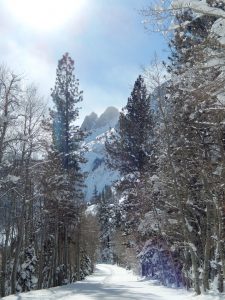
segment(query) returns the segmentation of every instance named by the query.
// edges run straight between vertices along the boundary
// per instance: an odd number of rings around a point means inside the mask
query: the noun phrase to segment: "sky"
[[[142,23],[143,17],[140,13],[141,9],[148,6],[151,0],[0,0],[0,63],[4,63],[17,73],[23,75],[28,83],[35,83],[39,88],[40,94],[44,96],[50,107],[51,105],[51,90],[54,86],[57,63],[64,53],[68,52],[75,61],[75,74],[80,82],[80,88],[84,93],[84,98],[81,106],[79,123],[83,120],[84,116],[94,111],[98,114],[102,113],[108,106],[114,106],[120,108],[125,106],[135,80],[142,71],[143,66],[148,66],[156,53],[163,59],[168,55],[166,43],[161,34],[147,32]]]

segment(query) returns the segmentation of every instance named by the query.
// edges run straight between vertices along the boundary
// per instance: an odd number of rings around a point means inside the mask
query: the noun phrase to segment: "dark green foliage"
[[[117,185],[117,192],[123,196],[124,198],[121,205],[122,214],[121,223],[124,231],[129,234],[137,229],[137,226],[140,220],[140,214],[145,208],[145,178],[149,172],[153,173],[156,168],[156,142],[154,137],[155,119],[155,114],[151,107],[151,98],[147,91],[146,85],[142,76],[139,76],[136,81],[131,95],[128,99],[127,105],[125,106],[120,115],[118,129],[110,136],[106,142],[106,148],[108,156],[108,162],[109,166],[120,171],[120,172],[123,177]]]
[[[108,162],[111,167],[119,170],[122,175],[125,175],[131,173],[141,173],[146,170],[153,154],[153,150],[152,146],[153,140],[153,128],[154,122],[153,113],[151,109],[150,100],[144,80],[140,75],[134,85],[133,90],[127,104],[123,109],[120,115],[119,122],[119,127],[106,142],[106,148],[108,155]]]
[[[29,291],[35,288],[37,283],[37,279],[35,276],[35,271],[37,263],[37,257],[36,257],[34,245],[31,244],[31,245],[24,250],[24,259],[23,259],[21,264],[18,269],[17,274],[17,292],[22,292]]]
[[[75,105],[83,100],[82,94],[79,90],[79,80],[76,79],[74,73],[74,62],[68,54],[67,52],[58,63],[58,67],[56,73],[56,78],[55,87],[51,95],[53,101],[55,105],[55,109],[51,113],[53,120],[53,137],[54,149],[60,153],[64,168],[66,169],[73,168],[79,169],[77,157],[75,158],[75,153],[79,148],[79,142],[83,137],[83,133],[79,129],[79,127],[74,125],[74,123],[77,119],[79,114],[79,108]]]
[[[91,261],[89,257],[85,252],[86,251],[82,251],[81,253],[81,257],[80,272],[80,278],[81,280],[86,279],[84,278],[92,273],[92,266]]]
[[[113,258],[114,256],[111,242],[112,244],[113,235],[116,229],[118,218],[117,212],[117,207],[116,205],[114,196],[112,192],[111,187],[107,186],[106,185],[103,191],[99,196],[98,207],[98,217],[100,229],[100,233],[101,257],[102,262],[110,263],[114,263]]]
[[[47,278],[47,286],[64,284],[70,282],[75,269],[79,270],[80,260],[80,229],[81,217],[84,211],[83,194],[83,185],[84,175],[81,171],[80,165],[84,160],[81,147],[81,142],[84,136],[79,127],[74,125],[78,117],[79,108],[75,105],[82,100],[82,92],[78,92],[78,82],[73,74],[74,68],[74,62],[67,53],[59,61],[57,70],[55,87],[52,93],[52,98],[55,105],[55,109],[51,111],[52,123],[52,131],[53,143],[48,152],[48,159],[43,168],[43,175],[41,178],[42,191],[43,189],[45,218],[47,233],[44,243],[44,253],[43,262],[45,270],[43,281],[44,285]],[[79,271],[76,277],[79,278]],[[46,257],[48,261],[46,264]]]

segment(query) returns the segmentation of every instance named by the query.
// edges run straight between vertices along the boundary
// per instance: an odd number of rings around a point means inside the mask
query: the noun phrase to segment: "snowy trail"
[[[19,294],[15,296],[10,296],[1,298],[7,300],[24,300],[31,299],[38,300],[36,299],[45,300],[61,299],[70,300],[115,300],[113,299],[122,300],[194,300],[192,299],[201,300],[214,300],[225,299],[214,296],[201,296],[193,298],[193,294],[187,292],[183,290],[177,290],[155,285],[152,283],[145,281],[138,281],[136,276],[124,269],[116,266],[104,264],[98,264],[93,275],[89,276],[86,280],[65,286],[42,290]]]

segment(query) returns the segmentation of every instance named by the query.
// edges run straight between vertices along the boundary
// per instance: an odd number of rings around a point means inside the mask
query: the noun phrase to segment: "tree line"
[[[170,54],[168,62],[153,62],[150,71],[137,78],[127,104],[120,114],[118,129],[113,130],[105,145],[108,157],[109,166],[120,171],[121,179],[115,186],[115,212],[119,211],[114,227],[109,233],[116,246],[119,242],[125,250],[120,253],[112,247],[120,263],[126,266],[141,264],[142,274],[157,280],[166,285],[173,285],[193,288],[197,294],[213,289],[224,292],[225,264],[225,197],[224,182],[225,168],[224,164],[225,152],[224,59],[223,31],[217,29],[223,27],[224,5],[223,1],[209,0],[203,5],[197,0],[195,4],[191,2],[173,1],[172,6],[166,5],[160,8],[150,7],[142,11],[149,22],[159,20],[165,31],[167,19],[172,16],[173,24],[168,31]],[[169,80],[162,78],[166,68]],[[113,214],[111,205],[108,214]],[[128,251],[124,257],[124,251]]]
[[[75,124],[79,111],[77,105],[82,99],[82,93],[79,89],[79,83],[74,74],[74,63],[67,52],[58,62],[55,85],[51,94],[54,106],[47,115],[43,99],[39,95],[37,88],[33,85],[26,87],[23,79],[5,66],[0,66],[0,109],[1,113],[0,128],[0,204],[1,208],[0,227],[1,238],[0,243],[0,288],[2,297],[13,293],[51,287],[82,279],[88,274],[92,272],[96,258],[97,239],[93,237],[93,230],[97,230],[96,221],[90,216],[85,214],[86,206],[83,195],[84,175],[81,171],[80,167],[84,160],[82,155],[81,142],[85,135]]]

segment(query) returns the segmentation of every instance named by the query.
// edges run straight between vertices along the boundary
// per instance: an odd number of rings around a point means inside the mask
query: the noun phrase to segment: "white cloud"
[[[16,41],[9,38],[4,39],[5,48],[6,50],[1,54],[3,58],[3,62],[15,72],[19,74],[23,75],[28,82],[33,82],[38,85],[41,83],[40,88],[40,92],[46,96],[50,95],[50,88],[53,87],[55,75],[55,65],[46,58],[43,53],[38,55],[31,50],[30,48],[25,45],[19,45]]]
[[[77,18],[81,14],[83,13],[87,6],[88,0],[66,0],[66,2],[62,0],[21,0],[17,1],[13,0],[1,0],[7,13],[10,16],[17,21],[20,26],[27,27],[38,32],[47,33],[57,30],[66,25],[67,22],[73,18]]]
[[[143,52],[136,46],[141,44],[143,37],[136,23],[134,10],[129,5],[116,0],[112,1],[98,0],[46,0],[0,0],[0,30],[1,34],[0,61],[5,63],[17,73],[25,75],[28,83],[33,82],[39,85],[40,93],[50,98],[50,89],[54,87],[57,61],[64,52],[68,51],[75,60],[75,74],[80,80],[81,87],[84,91],[84,102],[80,104],[83,108],[80,113],[80,123],[85,115],[93,111],[100,114],[110,105],[120,108],[125,105],[132,89],[134,82],[141,71],[138,62],[142,62],[146,55],[146,48]],[[42,26],[48,16],[47,12],[54,6],[51,13],[55,14],[55,7],[56,3],[66,4],[70,3],[74,12],[63,25],[52,31],[44,31]],[[77,14],[75,5],[79,1],[87,4],[81,13]],[[11,13],[9,13],[10,7],[14,2],[22,4],[17,10],[17,5],[11,7]],[[40,8],[46,4],[48,9],[41,12]],[[23,5],[27,4],[27,11],[23,11]]]

